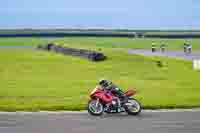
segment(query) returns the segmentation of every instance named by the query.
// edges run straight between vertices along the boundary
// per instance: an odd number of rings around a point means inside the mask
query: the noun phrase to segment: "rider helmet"
[[[112,82],[109,81],[105,79],[101,79],[99,82],[99,85],[103,87],[104,88],[109,88],[110,85],[111,87]]]

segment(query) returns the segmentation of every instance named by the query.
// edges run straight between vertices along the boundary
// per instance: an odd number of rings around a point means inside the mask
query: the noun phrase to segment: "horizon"
[[[41,30],[45,31],[48,30],[59,30],[57,31],[61,30],[66,31],[64,30],[75,31],[77,30],[88,31],[86,30],[91,31],[116,31],[114,30],[123,31],[138,31],[153,32],[180,32],[178,31],[183,32],[200,32],[200,27],[198,30],[197,28],[193,29],[138,29],[126,28],[122,29],[118,28],[119,29],[115,28],[0,28],[1,31],[5,30],[10,31],[8,30],[13,31],[23,31],[21,30],[27,31],[36,30],[34,31]]]
[[[192,32],[199,32],[200,30],[200,28],[196,29],[198,28],[192,29],[142,29],[126,28],[121,29],[123,28],[97,28],[99,27],[95,28],[80,28],[76,27],[66,28],[55,28],[57,27],[53,28],[33,28],[29,27],[31,28],[0,28],[0,30],[28,30],[26,31],[31,30],[70,30],[68,31],[72,30],[70,31],[77,30],[89,30],[93,31],[91,30],[104,31],[102,30],[108,31],[117,30],[121,31],[125,30],[130,31],[151,31],[155,32],[153,31],[158,32],[156,31],[160,32],[158,31],[164,32],[162,31],[167,32],[179,31]]]

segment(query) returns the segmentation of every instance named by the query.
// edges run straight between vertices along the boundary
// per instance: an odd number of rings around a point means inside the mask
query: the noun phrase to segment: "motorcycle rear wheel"
[[[88,106],[87,109],[89,113],[90,114],[95,116],[99,116],[103,114],[104,110],[103,104],[99,101],[98,103],[98,100],[91,100],[88,102]]]
[[[125,105],[125,111],[130,115],[137,115],[141,112],[142,108],[140,103],[135,99],[134,98],[130,98],[126,104],[125,103],[126,107]]]

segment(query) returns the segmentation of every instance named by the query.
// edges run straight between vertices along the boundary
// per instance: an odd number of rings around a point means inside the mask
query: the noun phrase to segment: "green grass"
[[[34,111],[41,110],[80,110],[85,108],[88,98],[88,94],[100,78],[104,77],[111,79],[125,89],[131,87],[136,87],[138,91],[137,97],[145,108],[179,108],[200,107],[200,101],[199,92],[200,94],[199,80],[200,76],[198,72],[192,70],[192,63],[188,61],[179,60],[156,57],[146,57],[135,55],[128,55],[125,49],[111,49],[114,48],[150,48],[152,40],[158,43],[163,41],[167,42],[169,49],[176,50],[180,50],[185,39],[154,39],[156,40],[148,39],[112,38],[94,38],[72,37],[70,38],[0,38],[0,45],[33,45],[44,44],[50,42],[55,42],[62,45],[81,48],[94,49],[102,48],[103,50],[109,58],[107,61],[95,63],[77,57],[65,56],[58,54],[40,51],[28,50],[0,49],[0,110],[12,111],[19,110],[30,110]],[[191,42],[195,50],[200,50],[200,39],[190,39]],[[161,61],[166,65],[162,68],[157,66],[156,61]]]
[[[133,40],[123,39],[117,38],[113,39],[109,38],[91,38],[87,39],[83,38],[65,38],[64,40],[60,39],[56,40],[58,42],[65,42],[67,46],[78,47],[82,47],[95,48],[102,47],[105,54],[109,57],[107,61],[95,63],[77,57],[65,56],[58,54],[32,50],[28,50],[0,49],[0,110],[12,111],[21,110],[29,110],[33,111],[42,110],[84,110],[88,99],[88,94],[96,85],[98,80],[103,77],[113,80],[117,84],[125,90],[128,88],[135,87],[138,91],[137,97],[145,108],[155,108],[200,107],[200,90],[199,83],[200,73],[192,70],[192,63],[188,61],[177,60],[158,57],[147,57],[129,54],[124,50],[119,50],[111,49],[109,45],[117,45],[121,47],[125,45],[130,46]],[[164,63],[164,67],[158,67],[155,61],[161,61]],[[29,40],[25,40],[21,42],[27,43],[27,45],[36,45],[33,43],[28,44]],[[8,42],[15,42],[14,39],[9,39]],[[33,39],[31,42],[38,42]],[[144,40],[136,40],[140,42]]]
[[[51,42],[52,42],[58,38],[35,38],[31,37],[29,38],[27,37],[23,38],[19,37],[21,38],[0,38],[0,47],[1,45],[8,46],[6,45],[13,46],[11,45],[20,46],[32,46],[32,45],[36,46],[40,44],[45,44]]]
[[[45,44],[51,42],[56,42],[60,44],[71,45],[69,46],[79,47],[83,47],[110,48],[141,48],[150,49],[153,41],[159,46],[162,43],[160,42],[165,42],[168,46],[167,48],[171,50],[182,50],[183,46],[183,43],[187,40],[183,39],[141,39],[121,38],[101,38],[89,37],[91,38],[83,37],[68,37],[64,38],[0,38],[0,45],[32,45]],[[193,46],[193,50],[200,50],[200,39],[188,39],[191,43]]]

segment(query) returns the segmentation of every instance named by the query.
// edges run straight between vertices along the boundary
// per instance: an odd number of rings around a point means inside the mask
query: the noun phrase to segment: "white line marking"
[[[18,115],[34,114],[85,114],[89,113],[85,110],[81,111],[42,111],[34,112],[24,111],[8,112],[3,112],[5,111],[0,112],[0,115],[4,114],[7,115],[13,115],[20,114]],[[195,108],[197,109],[167,109],[151,110],[142,110],[142,113],[148,112],[153,113],[172,112],[200,112],[200,108]]]
[[[200,108],[195,108],[193,109],[165,109],[151,110],[143,110],[143,112],[200,112]]]

